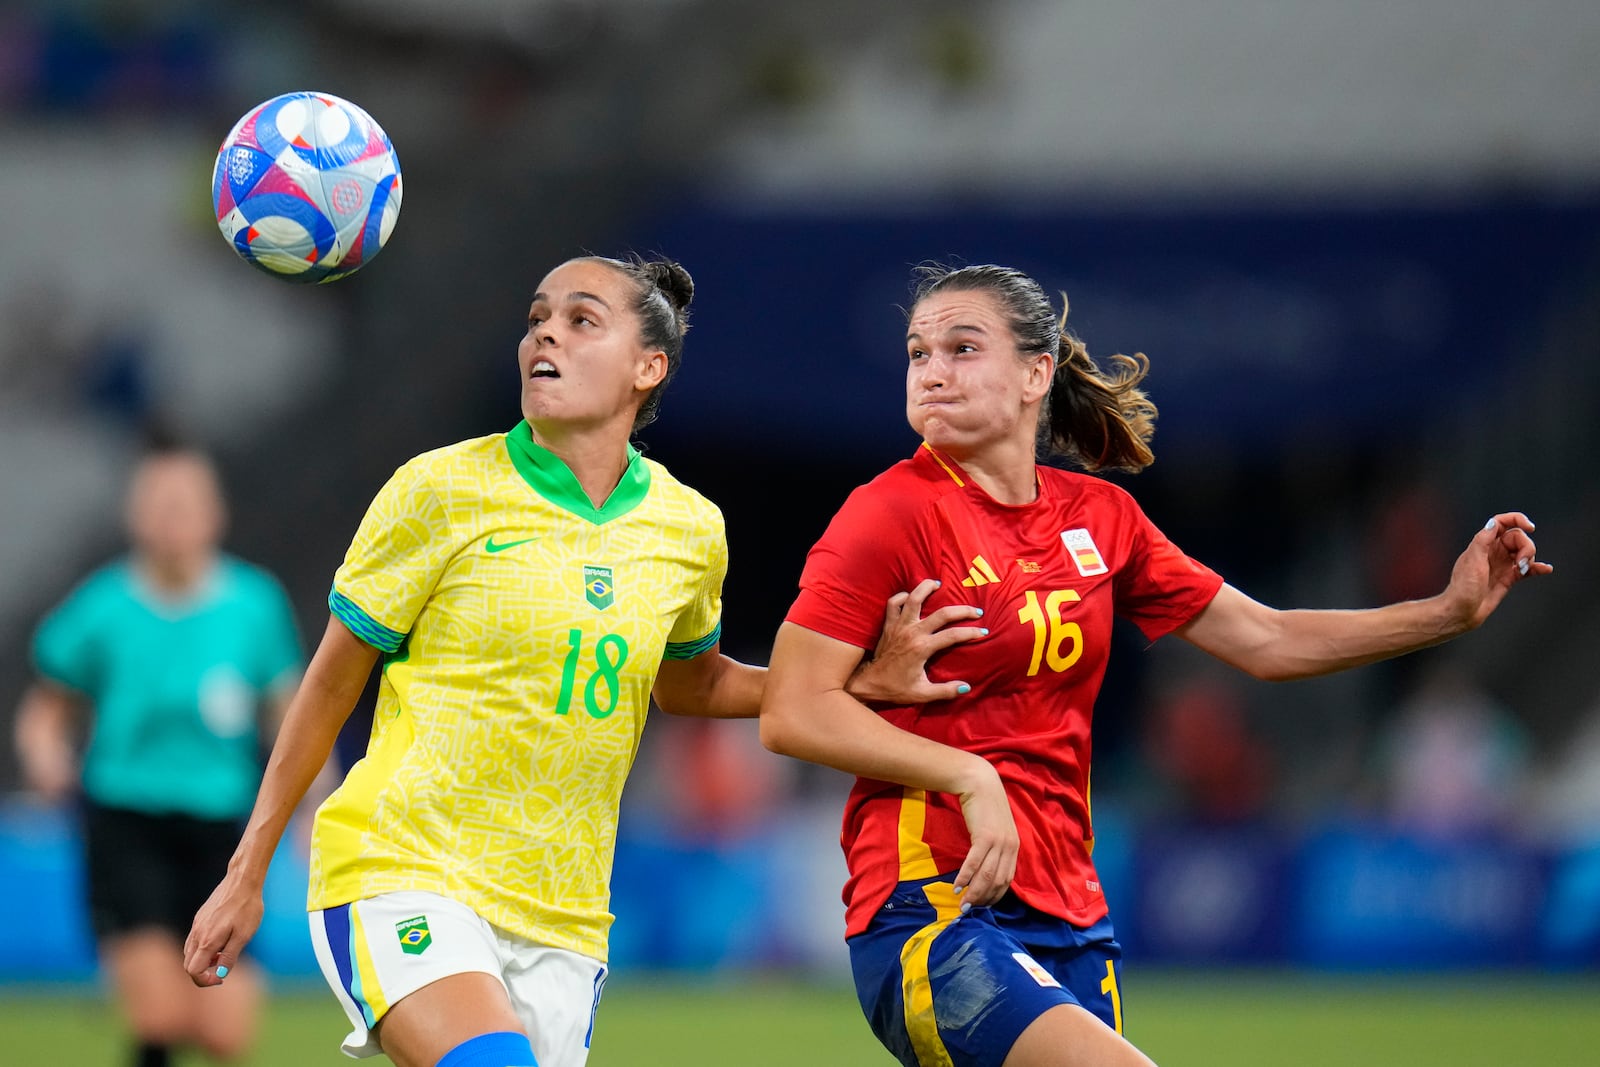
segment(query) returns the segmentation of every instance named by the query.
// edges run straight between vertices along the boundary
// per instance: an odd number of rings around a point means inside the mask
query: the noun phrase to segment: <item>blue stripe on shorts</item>
[[[589,1025],[584,1038],[584,1045],[586,1049],[590,1048],[600,1001],[607,973],[606,968],[602,966],[596,972],[593,985],[593,995]]]
[[[350,916],[351,904],[345,904],[320,911],[326,936],[335,964],[341,986],[350,996],[359,1009],[369,1029],[377,1024],[370,1006],[362,996],[353,961],[353,932]]]

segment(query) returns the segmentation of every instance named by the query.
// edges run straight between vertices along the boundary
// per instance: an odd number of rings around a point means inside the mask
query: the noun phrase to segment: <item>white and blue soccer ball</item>
[[[212,193],[217,225],[236,252],[248,263],[278,278],[303,283],[331,282],[354,272],[376,256],[392,234],[401,204],[401,172],[390,138],[362,108],[329,93],[287,92],[250,109],[222,142],[214,167]]]

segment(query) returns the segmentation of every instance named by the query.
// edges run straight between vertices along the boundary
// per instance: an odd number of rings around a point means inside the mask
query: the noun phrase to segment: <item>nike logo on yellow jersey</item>
[[[485,543],[485,550],[492,554],[508,550],[533,541],[538,538],[528,538],[512,541],[496,543],[492,533]]]

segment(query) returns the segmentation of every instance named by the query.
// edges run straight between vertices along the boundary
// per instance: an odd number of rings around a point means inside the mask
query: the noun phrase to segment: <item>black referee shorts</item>
[[[152,927],[171,931],[182,941],[188,935],[194,916],[224,875],[243,826],[237,820],[210,820],[175,814],[154,815],[85,802],[85,824],[87,883],[90,922],[97,940]]]

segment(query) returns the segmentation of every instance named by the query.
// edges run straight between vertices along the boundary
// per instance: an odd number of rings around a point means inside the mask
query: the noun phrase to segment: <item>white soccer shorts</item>
[[[498,977],[528,1034],[540,1067],[584,1067],[607,969],[601,961],[567,950],[539,945],[495,927],[458,902],[429,892],[405,891],[380,895],[308,914],[313,945],[321,970],[355,1029],[340,1046],[349,1057],[369,1057],[382,1052],[372,1031],[389,1008],[406,996],[435,981],[454,974],[482,972]]]

